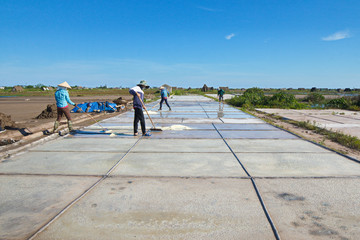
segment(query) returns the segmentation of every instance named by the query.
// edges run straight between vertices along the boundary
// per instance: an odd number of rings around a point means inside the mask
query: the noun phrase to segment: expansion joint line
[[[130,148],[117,162],[110,170],[97,181],[81,194],[76,198],[72,201],[64,208],[57,214],[45,224],[41,227],[32,235],[27,239],[29,240],[33,240],[39,234],[43,231],[52,223],[81,199],[88,193],[92,190],[100,183],[104,180],[109,177],[110,174],[119,164],[130,152],[137,144],[142,138],[142,135]]]
[[[274,235],[277,240],[280,240],[280,236],[273,222],[269,213],[261,196],[257,186],[255,182],[255,179],[251,176],[247,170],[230,146],[216,127],[214,123],[212,123],[213,126],[220,136],[231,152],[243,169],[251,181],[254,189],[262,207],[268,221],[270,225]]]
[[[200,106],[204,111],[207,116],[207,118],[210,118],[203,106],[200,104],[200,101],[199,104]]]

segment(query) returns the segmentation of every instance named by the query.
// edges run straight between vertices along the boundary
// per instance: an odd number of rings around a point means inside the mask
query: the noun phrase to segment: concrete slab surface
[[[335,153],[326,153],[236,153],[237,156],[252,176],[286,177],[295,176],[300,177],[333,176],[339,177],[340,176],[360,176],[360,164],[354,162]]]
[[[163,128],[163,132],[153,132],[151,137],[133,136],[133,111],[118,115],[82,129],[78,133],[31,148],[22,154],[13,156],[0,162],[0,239],[26,239],[85,191],[102,176],[101,182],[46,227],[35,239],[257,239],[276,239],[272,229],[258,198],[253,185],[237,160],[241,161],[258,185],[281,239],[356,239],[359,234],[359,209],[354,207],[359,198],[360,164],[281,130],[226,104],[221,104],[203,96],[173,96],[169,101],[173,111],[156,111],[158,101],[146,105],[149,110],[153,106],[152,115],[157,128]],[[285,112],[292,117],[312,117],[320,120],[329,117],[326,124],[338,124],[356,127],[352,121],[359,121],[355,115],[326,112],[319,114],[291,111]],[[100,132],[104,126],[117,133],[115,137]],[[145,113],[147,130],[153,127]],[[103,176],[112,168],[111,175]]]
[[[208,117],[205,113],[203,114],[161,114],[152,116],[150,117],[154,119],[161,118],[176,118],[180,119],[185,118],[208,118]]]
[[[160,179],[148,178],[109,178],[80,201],[43,232],[38,235],[37,240],[60,239],[85,239],[89,240],[96,239],[184,239],[239,239],[239,235],[244,239],[274,239],[273,234],[259,203],[249,180],[243,179],[172,179],[164,178]]]
[[[258,152],[269,153],[273,152],[274,153],[329,153],[328,150],[309,142],[305,141],[301,139],[227,139],[226,141],[234,152]]]
[[[214,126],[213,125],[209,123],[205,124],[199,123],[184,123],[180,124],[162,123],[157,123],[155,124],[157,128],[163,128],[168,129],[181,128],[181,126],[183,126],[183,130],[214,130]]]
[[[127,152],[130,147],[134,145],[134,144],[138,139],[134,138],[130,139],[119,138],[113,139],[109,137],[101,140],[101,142],[97,139],[91,138],[83,139],[79,140],[75,138],[63,138],[59,140],[49,142],[39,146],[33,148],[31,151],[56,151],[58,152],[63,151],[84,152],[82,151],[89,152],[94,152],[92,151],[101,152]]]
[[[101,130],[89,130],[86,129],[78,131],[76,133],[72,133],[67,136],[66,138],[101,138],[105,139],[114,138],[130,138],[128,139],[134,138],[133,131],[131,130],[114,130],[108,133]]]
[[[146,153],[151,152],[156,153],[163,152],[174,153],[197,152],[209,153],[212,152],[225,152],[229,153],[230,151],[229,149],[222,139],[157,139],[150,138],[146,139],[142,139],[131,151],[132,152]]]
[[[231,118],[244,119],[255,118],[255,117],[250,115],[244,114],[239,114],[225,113],[221,113],[219,114],[207,114],[209,118]]]
[[[210,118],[199,119],[193,118],[195,119],[189,118],[184,118],[182,122],[183,123],[210,123],[210,124],[213,123],[223,123],[223,121],[218,118],[214,118],[210,119]]]
[[[224,138],[229,139],[239,138],[240,139],[248,138],[249,139],[297,139],[298,137],[294,135],[284,131],[278,130],[274,130],[268,131],[270,130],[248,131],[240,131],[236,130],[230,131],[221,130],[219,131]]]
[[[126,154],[124,153],[90,152],[27,152],[29,153],[17,156],[4,161],[0,162],[0,173],[18,173],[25,174],[23,173],[34,174],[49,174],[94,175],[100,175],[104,174],[119,160]]]
[[[151,138],[154,139],[160,138],[175,139],[181,138],[186,139],[212,139],[216,138],[220,139],[221,138],[217,131],[215,129],[213,130],[202,130],[186,131],[182,131],[170,130],[159,132],[153,132]]]
[[[254,124],[260,123],[264,124],[265,122],[263,120],[255,118],[250,118],[240,119],[234,118],[230,119],[229,117],[229,119],[225,118],[220,118],[221,120],[221,122],[226,123],[236,123],[243,124],[241,123],[248,124],[252,124],[256,123]]]
[[[232,153],[172,153],[161,153],[130,153],[123,159],[111,175],[130,176],[166,176],[189,177],[245,177],[247,176]]]
[[[240,124],[234,124],[228,123],[230,124],[223,123],[225,124],[214,124],[217,129],[220,130],[249,130],[253,131],[260,130],[279,130],[279,129],[269,124],[260,124],[262,123],[256,124],[246,124],[248,123]]]
[[[351,179],[333,178],[331,179],[256,179],[257,184],[263,197],[267,207],[280,233],[282,239],[313,239],[317,240],[332,239],[359,239],[360,233],[360,210],[359,206],[360,192],[360,178]]]
[[[12,240],[13,239],[26,239],[47,222],[99,179],[95,177],[74,177],[52,176],[0,176],[0,239]]]

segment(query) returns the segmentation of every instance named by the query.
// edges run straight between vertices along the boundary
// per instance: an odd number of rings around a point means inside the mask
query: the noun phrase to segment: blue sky
[[[164,83],[175,86],[186,87],[201,87],[205,83],[209,86],[227,86],[235,88],[260,87],[264,88],[299,87],[360,88],[360,43],[359,39],[360,23],[360,1],[354,0],[239,0],[235,1],[219,0],[200,1],[196,0],[176,0],[172,1],[156,0],[41,0],[0,0],[0,85],[35,84],[55,85],[66,80],[72,85],[95,87],[100,85],[130,87],[144,79],[152,86],[158,86]]]

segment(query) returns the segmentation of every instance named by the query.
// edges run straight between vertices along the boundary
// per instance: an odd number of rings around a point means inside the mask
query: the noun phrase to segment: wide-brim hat
[[[70,85],[65,81],[65,82],[58,84],[59,87],[63,87],[71,89]]]
[[[149,86],[145,80],[141,80],[139,84],[136,85],[141,86],[139,85],[146,87],[144,88],[149,88]]]

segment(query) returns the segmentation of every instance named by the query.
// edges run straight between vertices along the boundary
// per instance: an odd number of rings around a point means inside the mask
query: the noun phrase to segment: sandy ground
[[[45,96],[43,97],[12,97],[0,98],[0,112],[5,113],[3,114],[11,115],[12,120],[20,123],[25,122],[33,122],[32,120],[44,110],[48,104],[56,104],[54,97]],[[111,102],[120,96],[88,96],[84,97],[71,97],[72,102],[79,103],[91,101],[93,102],[98,101],[107,101]],[[121,96],[125,99],[131,99],[131,95],[127,96]]]

